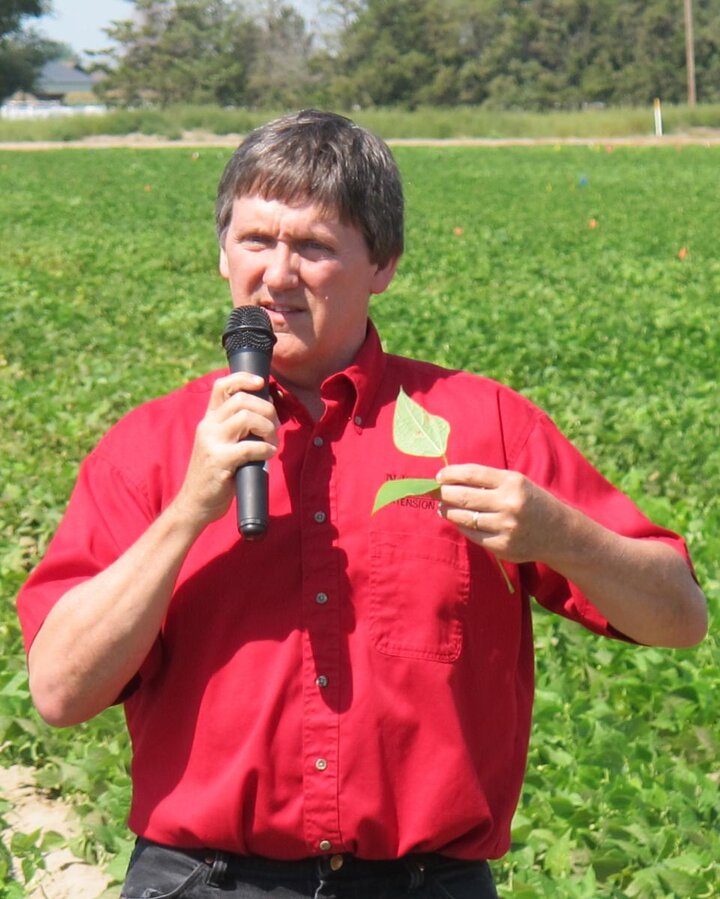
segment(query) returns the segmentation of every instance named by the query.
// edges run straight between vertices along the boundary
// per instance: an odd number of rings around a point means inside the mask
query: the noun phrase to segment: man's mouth
[[[265,309],[272,320],[284,320],[289,317],[299,314],[305,311],[304,309],[290,304],[279,302],[261,302],[260,306]]]

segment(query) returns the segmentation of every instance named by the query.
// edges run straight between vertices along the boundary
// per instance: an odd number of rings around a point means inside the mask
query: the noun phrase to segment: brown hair
[[[220,243],[224,244],[235,198],[253,194],[291,204],[310,201],[337,215],[342,222],[357,227],[364,236],[372,262],[382,266],[403,253],[403,196],[401,179],[396,162],[384,141],[345,117],[332,113],[310,109],[284,116],[252,131],[237,148],[227,164],[219,184],[216,208],[216,228]]]

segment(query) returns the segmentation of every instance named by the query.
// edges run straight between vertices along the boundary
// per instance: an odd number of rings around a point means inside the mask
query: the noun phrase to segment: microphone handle
[[[238,530],[246,540],[257,540],[264,536],[268,525],[268,476],[265,461],[256,461],[239,466],[235,473]],[[257,395],[265,399],[269,399],[268,381],[271,359],[269,355],[256,349],[241,348],[235,351],[227,358],[232,372],[242,371],[258,375],[264,378],[265,384],[261,390],[257,391]],[[253,435],[249,435],[246,439],[260,439]]]

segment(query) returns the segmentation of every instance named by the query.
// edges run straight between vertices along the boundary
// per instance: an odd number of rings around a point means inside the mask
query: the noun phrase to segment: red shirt
[[[505,853],[526,763],[533,690],[533,653],[529,597],[601,634],[618,635],[571,583],[541,564],[507,565],[517,589],[510,595],[495,560],[436,514],[435,502],[424,497],[398,502],[370,516],[375,494],[386,478],[433,477],[441,461],[405,455],[394,448],[391,424],[400,386],[424,408],[451,421],[448,460],[515,469],[619,533],[663,540],[685,552],[681,539],[651,524],[628,499],[605,481],[535,406],[510,390],[488,379],[384,354],[373,327],[354,364],[324,382],[325,415],[315,424],[294,397],[272,385],[281,424],[279,453],[270,462],[270,527],[264,542],[244,542],[237,533],[234,508],[202,533],[184,562],[159,640],[124,705],[134,748],[131,829],[166,845],[215,848],[284,859],[344,851],[368,858],[393,858],[409,852],[435,851],[462,858],[495,858]],[[19,611],[28,647],[51,606],[68,588],[104,569],[136,539],[176,494],[185,473],[196,425],[204,413],[216,372],[131,412],[107,434],[83,464],[68,510],[49,551],[20,594]]]

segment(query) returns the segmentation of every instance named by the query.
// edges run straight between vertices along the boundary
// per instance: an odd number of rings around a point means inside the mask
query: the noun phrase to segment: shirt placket
[[[303,772],[305,819],[305,836],[310,853],[336,851],[342,848],[338,798],[340,665],[341,639],[340,553],[337,544],[336,513],[332,451],[326,415],[323,421],[315,426],[306,451],[301,480],[303,595]]]

